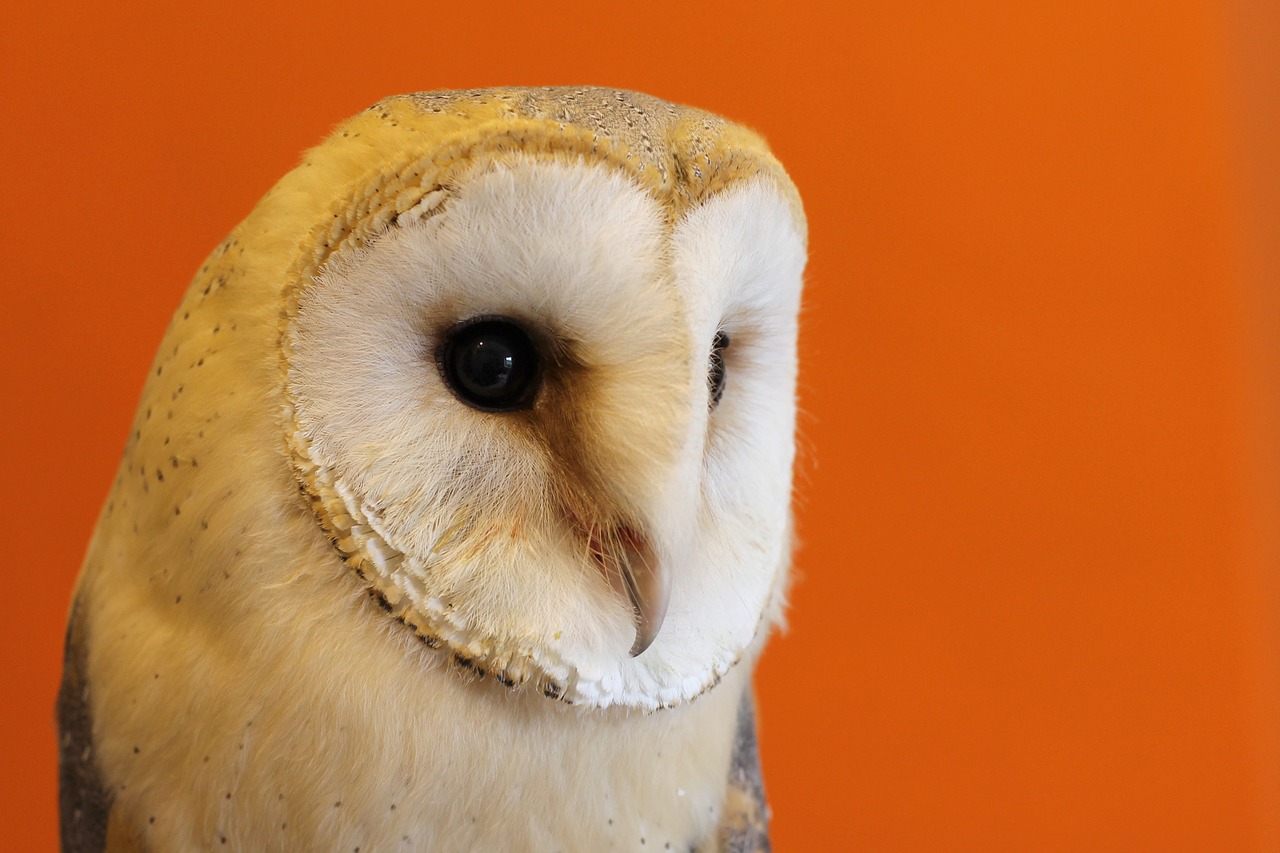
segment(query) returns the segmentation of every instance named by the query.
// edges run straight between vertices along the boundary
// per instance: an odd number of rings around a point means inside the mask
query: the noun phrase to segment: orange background
[[[488,4],[239,2],[211,10],[59,1],[7,9],[0,33],[3,193],[5,531],[9,594],[0,627],[4,660],[1,796],[6,850],[55,848],[55,744],[51,720],[68,592],[118,459],[149,360],[185,285],[205,254],[328,127],[386,94],[423,89],[584,82],[635,88],[724,113],[761,129],[797,180],[812,222],[804,340],[800,550],[789,633],[770,647],[759,675],[763,752],[778,850],[1280,850],[1280,117],[1280,4],[1267,0],[889,3],[771,8],[725,3],[533,4],[508,12]]]

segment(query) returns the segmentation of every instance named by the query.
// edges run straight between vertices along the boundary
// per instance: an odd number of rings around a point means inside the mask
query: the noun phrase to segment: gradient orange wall
[[[759,681],[764,758],[778,850],[1280,850],[1280,595],[1278,589],[1280,215],[1277,3],[1239,2],[882,3],[757,6],[724,3],[532,4],[511,12],[474,4],[235,3],[208,10],[61,1],[8,9],[0,34],[5,416],[4,509],[7,560],[0,791],[7,850],[55,848],[55,746],[51,719],[65,606],[94,519],[112,476],[148,362],[184,286],[204,255],[329,126],[386,94],[420,89],[585,82],[639,89],[722,112],[761,129],[792,172],[807,202],[813,240],[805,327],[799,560],[789,633],[767,652]]]

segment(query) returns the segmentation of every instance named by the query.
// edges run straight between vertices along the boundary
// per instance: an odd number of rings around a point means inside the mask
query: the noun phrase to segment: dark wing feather
[[[66,636],[63,677],[56,704],[56,714],[59,737],[59,795],[62,850],[66,853],[102,853],[105,849],[111,799],[103,787],[94,756],[87,664],[86,640],[80,603],[77,599],[73,603]]]
[[[753,697],[749,689],[744,695],[738,711],[737,728],[729,775],[725,805],[717,835],[718,849],[722,853],[768,853],[771,849],[768,832],[769,812],[764,790],[756,733]]]

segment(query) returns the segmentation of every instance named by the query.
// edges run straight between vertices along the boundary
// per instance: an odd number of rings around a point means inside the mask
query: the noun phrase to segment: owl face
[[[793,197],[772,171],[744,169],[737,178],[676,204],[626,159],[542,144],[496,146],[482,157],[473,152],[433,175],[425,167],[381,209],[366,185],[334,203],[336,212],[295,271],[281,340],[286,443],[305,495],[336,549],[387,612],[431,646],[508,685],[586,706],[665,707],[694,698],[759,647],[778,612],[788,558],[797,314],[805,247]]]

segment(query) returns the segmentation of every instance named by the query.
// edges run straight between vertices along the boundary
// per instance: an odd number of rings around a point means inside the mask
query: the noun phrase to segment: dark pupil
[[[724,350],[728,348],[731,342],[729,336],[723,331],[718,331],[715,336],[709,359],[708,374],[708,383],[710,398],[710,407],[713,408],[717,406],[723,396],[726,376],[724,357]]]
[[[492,411],[509,410],[523,407],[531,402],[537,373],[538,358],[536,349],[525,331],[512,321],[496,319],[468,323],[455,330],[447,340],[441,359],[441,365],[446,381],[461,400],[477,408]]]

